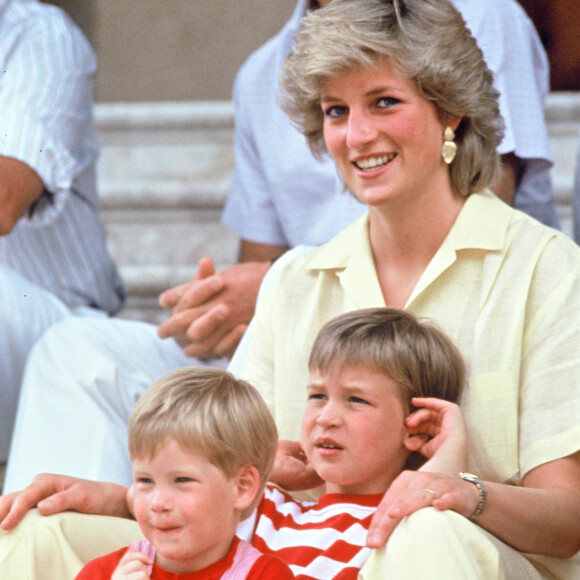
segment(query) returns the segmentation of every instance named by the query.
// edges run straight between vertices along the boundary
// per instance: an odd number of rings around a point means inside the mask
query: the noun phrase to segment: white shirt
[[[11,233],[0,238],[0,260],[33,282],[47,289],[70,306],[89,306],[113,313],[122,307],[124,291],[117,269],[106,249],[104,230],[100,220],[96,184],[95,164],[100,149],[93,119],[93,79],[96,63],[92,49],[80,31],[60,9],[32,0],[0,0],[0,155],[19,159],[35,170],[44,183],[45,192],[34,206],[32,212],[22,217]]]
[[[307,1],[300,0],[292,17],[279,33],[251,56],[239,71],[234,88],[235,132],[235,166],[229,195],[222,218],[223,223],[233,228],[241,238],[249,241],[293,247],[300,244],[318,245],[327,241],[362,214],[366,208],[346,192],[330,157],[319,163],[312,156],[303,137],[290,123],[277,104],[280,72],[286,57],[292,49],[294,36],[306,11]],[[489,68],[496,73],[496,86],[501,92],[500,109],[506,125],[505,137],[498,150],[502,154],[514,151],[526,164],[514,205],[551,226],[558,226],[549,171],[552,161],[543,111],[543,102],[548,91],[548,66],[546,56],[533,25],[519,5],[512,0],[453,0],[462,13],[486,57]]]

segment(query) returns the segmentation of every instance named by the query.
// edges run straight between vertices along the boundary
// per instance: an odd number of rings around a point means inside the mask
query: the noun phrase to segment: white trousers
[[[580,565],[577,560],[562,560],[546,557],[537,557],[537,562],[519,553],[454,512],[438,512],[431,507],[419,511],[402,521],[395,530],[385,548],[373,552],[358,577],[364,580],[392,579],[397,580],[574,580],[580,577]],[[142,537],[137,522],[115,518],[67,513],[42,518],[34,509],[17,528],[9,532],[0,531],[0,578],[45,580],[73,578],[87,561],[121,548]]]
[[[24,368],[31,348],[50,326],[72,313],[64,303],[47,291],[31,282],[4,264],[0,264],[0,461],[6,461],[12,434]]]
[[[5,481],[4,493],[21,489],[29,484],[35,474],[43,472],[56,473],[129,485],[131,481],[131,468],[127,447],[127,426],[129,415],[139,397],[154,382],[170,371],[187,366],[226,366],[225,358],[205,362],[186,357],[173,339],[160,340],[157,336],[155,326],[137,321],[107,318],[83,318],[69,317],[50,328],[32,350],[26,369]]]

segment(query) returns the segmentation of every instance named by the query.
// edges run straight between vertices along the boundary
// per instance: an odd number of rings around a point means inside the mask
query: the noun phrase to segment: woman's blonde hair
[[[465,366],[463,358],[451,340],[437,327],[424,321],[420,321],[410,313],[398,309],[382,308],[371,308],[346,313],[331,320],[320,331],[313,346],[309,361],[309,369],[326,372],[335,365],[344,366],[355,365],[377,370],[395,382],[399,387],[402,401],[409,411],[413,409],[411,397],[435,397],[454,402],[458,401],[465,382]]]
[[[451,183],[455,193],[465,196],[492,185],[499,172],[499,158],[496,150],[503,136],[503,123],[499,112],[498,93],[493,86],[493,77],[486,65],[482,53],[460,14],[448,0],[334,0],[323,9],[309,12],[302,20],[302,26],[296,37],[293,51],[289,56],[282,71],[280,104],[295,126],[304,134],[313,153],[319,158],[326,150],[323,137],[323,114],[320,103],[320,95],[326,80],[360,67],[380,67],[386,58],[400,75],[415,82],[422,95],[435,106],[442,122],[454,117],[463,117],[454,138],[458,146],[457,156],[450,166]]]
[[[262,488],[273,466],[277,445],[277,432],[273,417],[259,393],[249,383],[235,378],[229,373],[220,369],[191,367],[177,370],[165,376],[151,386],[138,401],[129,419],[129,451],[132,458],[151,458],[169,438],[178,442],[185,450],[200,451],[229,478],[233,477],[242,466],[254,465],[260,473]]]

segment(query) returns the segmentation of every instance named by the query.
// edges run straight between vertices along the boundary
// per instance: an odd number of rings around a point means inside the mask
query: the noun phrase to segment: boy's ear
[[[248,508],[254,500],[260,488],[260,474],[257,468],[252,465],[245,465],[240,468],[237,474],[234,478],[235,492],[236,495],[235,500],[234,507],[242,511]]]

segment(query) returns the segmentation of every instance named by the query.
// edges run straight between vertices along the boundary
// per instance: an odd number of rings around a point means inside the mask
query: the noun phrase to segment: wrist
[[[487,491],[482,481],[478,476],[465,472],[454,473],[455,476],[476,486],[479,493],[479,499],[474,511],[468,518],[469,520],[474,521],[480,517],[484,511],[487,503]]]

